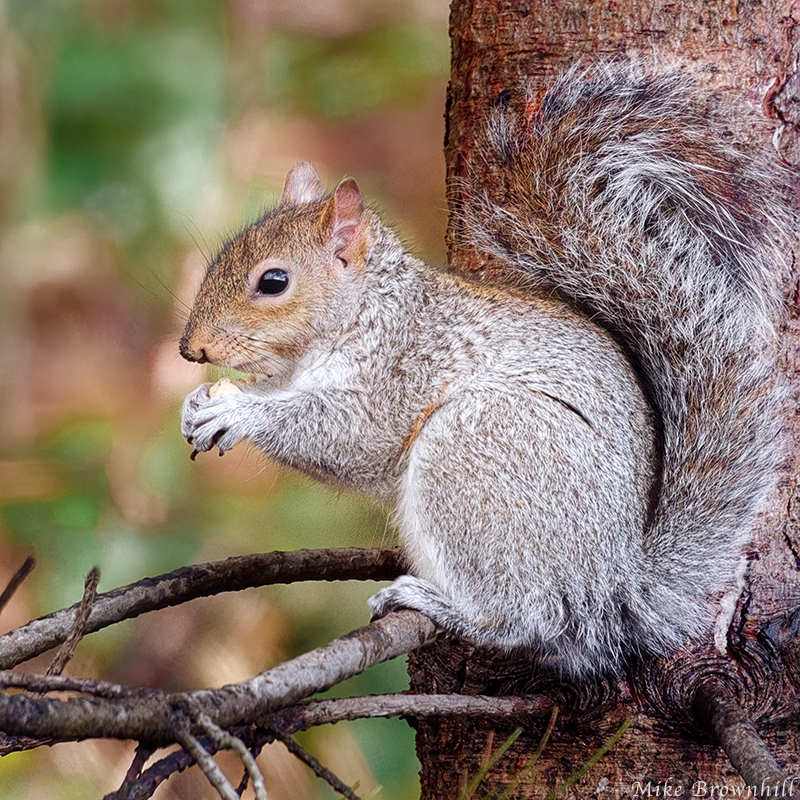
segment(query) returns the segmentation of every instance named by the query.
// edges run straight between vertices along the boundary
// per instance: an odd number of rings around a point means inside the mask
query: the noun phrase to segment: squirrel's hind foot
[[[368,602],[373,620],[383,617],[388,613],[402,608],[416,610],[427,615],[439,627],[452,632],[461,632],[463,620],[454,610],[450,603],[435,586],[424,580],[410,575],[402,575],[389,586],[382,589],[370,598]]]

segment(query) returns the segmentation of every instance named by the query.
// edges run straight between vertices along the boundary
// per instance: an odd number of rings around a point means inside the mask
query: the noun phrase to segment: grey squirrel
[[[473,178],[465,183],[459,215],[462,233],[476,248],[500,259],[508,281],[502,286],[445,273],[417,260],[366,204],[352,178],[327,196],[312,165],[300,162],[288,175],[280,204],[227,243],[208,268],[179,346],[183,357],[258,374],[254,384],[218,394],[206,383],[185,398],[181,429],[195,451],[228,450],[244,438],[279,462],[323,481],[379,499],[392,510],[413,574],[401,577],[369,601],[375,617],[400,606],[419,609],[447,630],[502,649],[523,648],[568,676],[614,671],[630,656],[669,652],[712,628],[714,597],[736,585],[755,514],[770,489],[779,454],[780,392],[774,390],[774,340],[780,309],[782,189],[769,166],[722,143],[692,108],[691,80],[677,72],[657,75],[635,66],[602,65],[562,75],[539,102],[518,115],[503,108],[493,115],[487,139],[507,187],[501,201],[490,198]]]

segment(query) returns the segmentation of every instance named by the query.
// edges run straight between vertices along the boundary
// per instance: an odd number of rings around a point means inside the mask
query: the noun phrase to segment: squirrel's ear
[[[363,230],[362,223],[365,211],[365,204],[357,184],[351,177],[342,181],[337,187],[331,199],[331,204],[333,212],[333,223],[331,233],[335,255],[347,263],[359,255],[363,258]]]
[[[321,200],[325,193],[317,172],[309,162],[298,162],[287,175],[280,205],[300,205]]]

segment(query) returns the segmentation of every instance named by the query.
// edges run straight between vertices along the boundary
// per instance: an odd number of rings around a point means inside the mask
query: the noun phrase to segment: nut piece
[[[210,387],[209,392],[209,397],[215,397],[237,393],[242,391],[242,389],[228,378],[222,378]]]

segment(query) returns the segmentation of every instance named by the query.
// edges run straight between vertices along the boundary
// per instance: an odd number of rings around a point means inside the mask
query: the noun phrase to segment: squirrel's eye
[[[284,270],[278,269],[268,269],[260,278],[258,284],[258,290],[260,294],[267,295],[278,295],[285,291],[289,282],[289,276]]]

